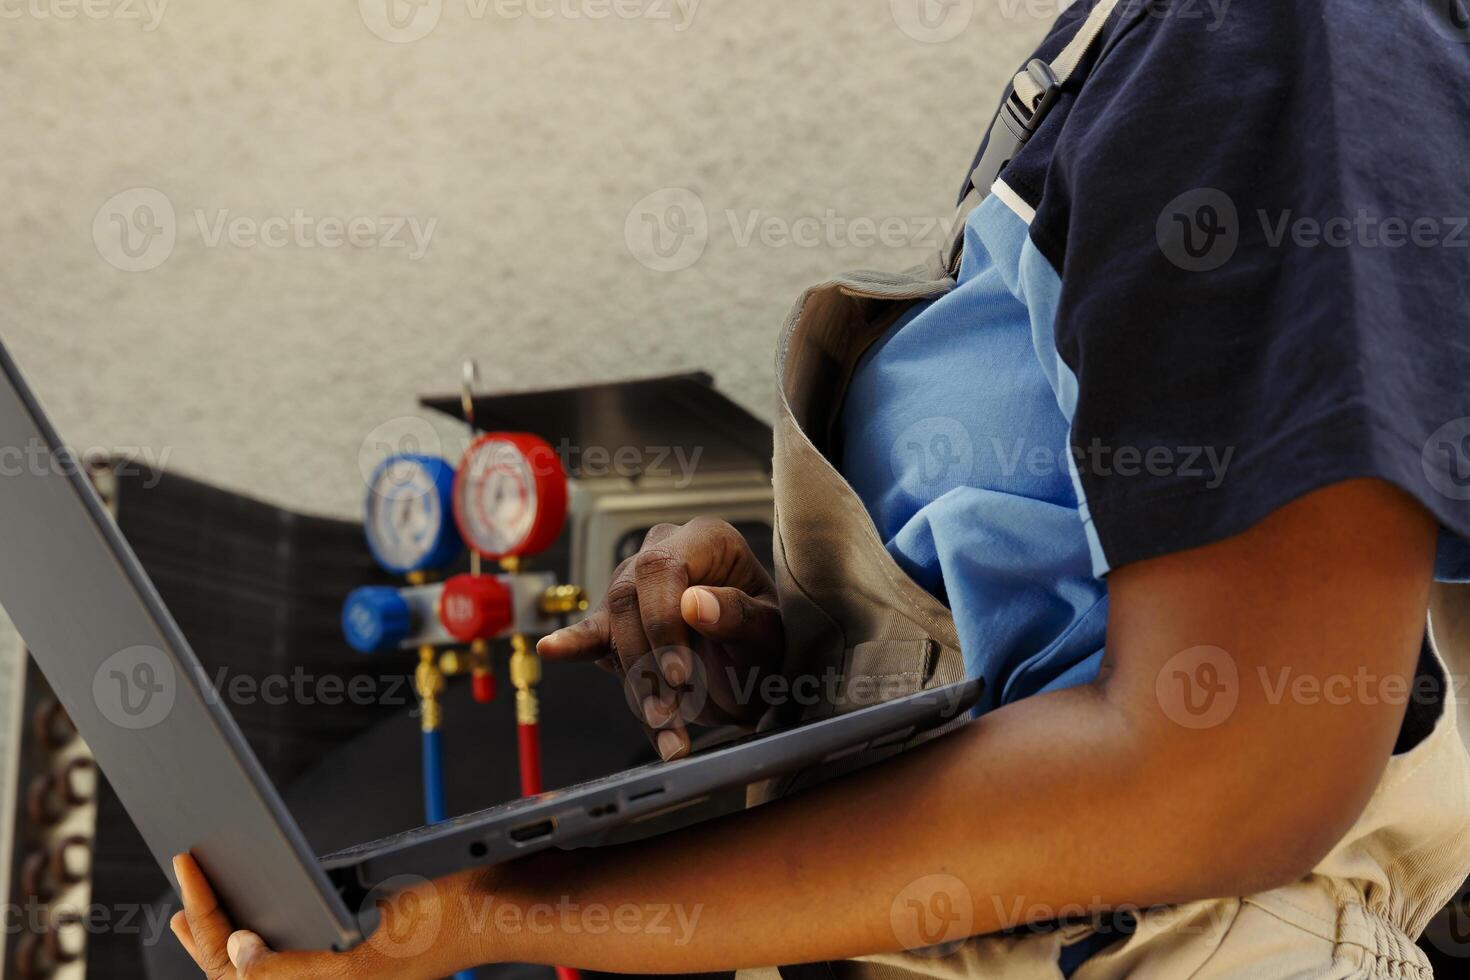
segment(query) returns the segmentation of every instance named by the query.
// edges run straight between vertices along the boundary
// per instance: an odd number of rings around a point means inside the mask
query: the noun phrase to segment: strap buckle
[[[991,128],[986,150],[971,177],[971,186],[986,194],[1003,169],[1010,163],[1040,127],[1057,101],[1062,85],[1050,65],[1039,59],[1032,59],[1023,74],[1035,85],[1038,92],[1033,104],[1028,104],[1013,82]]]
[[[1058,99],[1062,85],[1050,65],[1040,59],[1032,59],[1023,74],[1033,83],[1038,93],[1030,106],[1013,81],[992,124],[983,155],[970,175],[955,220],[955,225],[940,257],[950,276],[957,276],[962,262],[965,225],[969,215],[989,194],[992,186],[1004,168],[1015,158],[1041,125]]]

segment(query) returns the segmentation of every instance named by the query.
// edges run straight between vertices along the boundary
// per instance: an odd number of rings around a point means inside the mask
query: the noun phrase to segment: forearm
[[[637,845],[545,857],[483,874],[460,897],[475,919],[470,928],[483,960],[570,964],[619,972],[691,972],[853,957],[1095,911],[1245,894],[1287,883],[1309,871],[1358,817],[1383,770],[1403,717],[1403,703],[1381,693],[1347,700],[1284,697],[1269,681],[1281,667],[1317,681],[1362,671],[1386,685],[1410,680],[1421,644],[1436,526],[1413,502],[1388,486],[1365,481],[1311,494],[1234,539],[1119,570],[1110,582],[1109,657],[1097,684],[1016,701],[936,743],[788,800]],[[1163,703],[1178,682],[1219,685],[1188,659],[1195,651],[1213,651],[1231,671],[1229,710],[1203,726]],[[904,929],[917,883],[941,874],[951,929],[938,937]]]
[[[1172,782],[1140,764],[1130,726],[1096,688],[1086,687],[1018,702],[924,749],[787,800],[640,844],[535,859],[487,880],[481,938],[485,959],[569,965],[616,972],[694,972],[853,957],[914,946],[904,919],[918,880],[940,874],[951,907],[970,918],[960,937],[1086,910],[1198,898],[1227,882],[1189,881],[1200,864],[1200,822],[1161,801],[1191,798],[1188,772]],[[1147,849],[1153,860],[1122,860]],[[1211,805],[1202,786],[1192,797]]]

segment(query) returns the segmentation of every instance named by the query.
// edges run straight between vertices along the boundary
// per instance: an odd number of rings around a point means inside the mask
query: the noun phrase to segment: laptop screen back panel
[[[80,467],[64,450],[5,349],[0,350],[0,600],[171,883],[170,857],[190,850],[221,890],[220,899],[237,922],[247,923],[279,949],[346,948],[361,939],[356,920],[333,888],[232,719],[219,702],[198,661]]]

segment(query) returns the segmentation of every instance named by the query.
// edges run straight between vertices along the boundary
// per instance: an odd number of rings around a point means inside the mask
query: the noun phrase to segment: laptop
[[[361,941],[377,926],[372,890],[398,876],[437,877],[475,866],[500,863],[551,847],[578,848],[636,833],[682,811],[731,789],[858,755],[886,758],[966,719],[984,688],[979,680],[938,688],[783,731],[758,735],[689,759],[647,766],[509,803],[322,857],[314,854],[76,459],[60,441],[8,353],[0,348],[0,601],[172,885],[171,856],[190,850],[210,876],[233,919],[281,950],[346,950]]]

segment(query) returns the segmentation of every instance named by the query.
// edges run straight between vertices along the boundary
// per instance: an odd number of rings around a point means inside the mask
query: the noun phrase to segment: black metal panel
[[[772,454],[772,428],[716,390],[709,374],[693,374],[566,388],[477,396],[473,401],[475,425],[483,431],[525,431],[542,436],[560,451],[572,477],[587,475],[587,454],[590,449],[610,456],[622,449],[655,450],[643,456],[648,466],[657,466],[656,451],[682,449],[687,457],[696,451],[701,472],[769,471]],[[462,419],[461,396],[425,397],[421,405]]]

